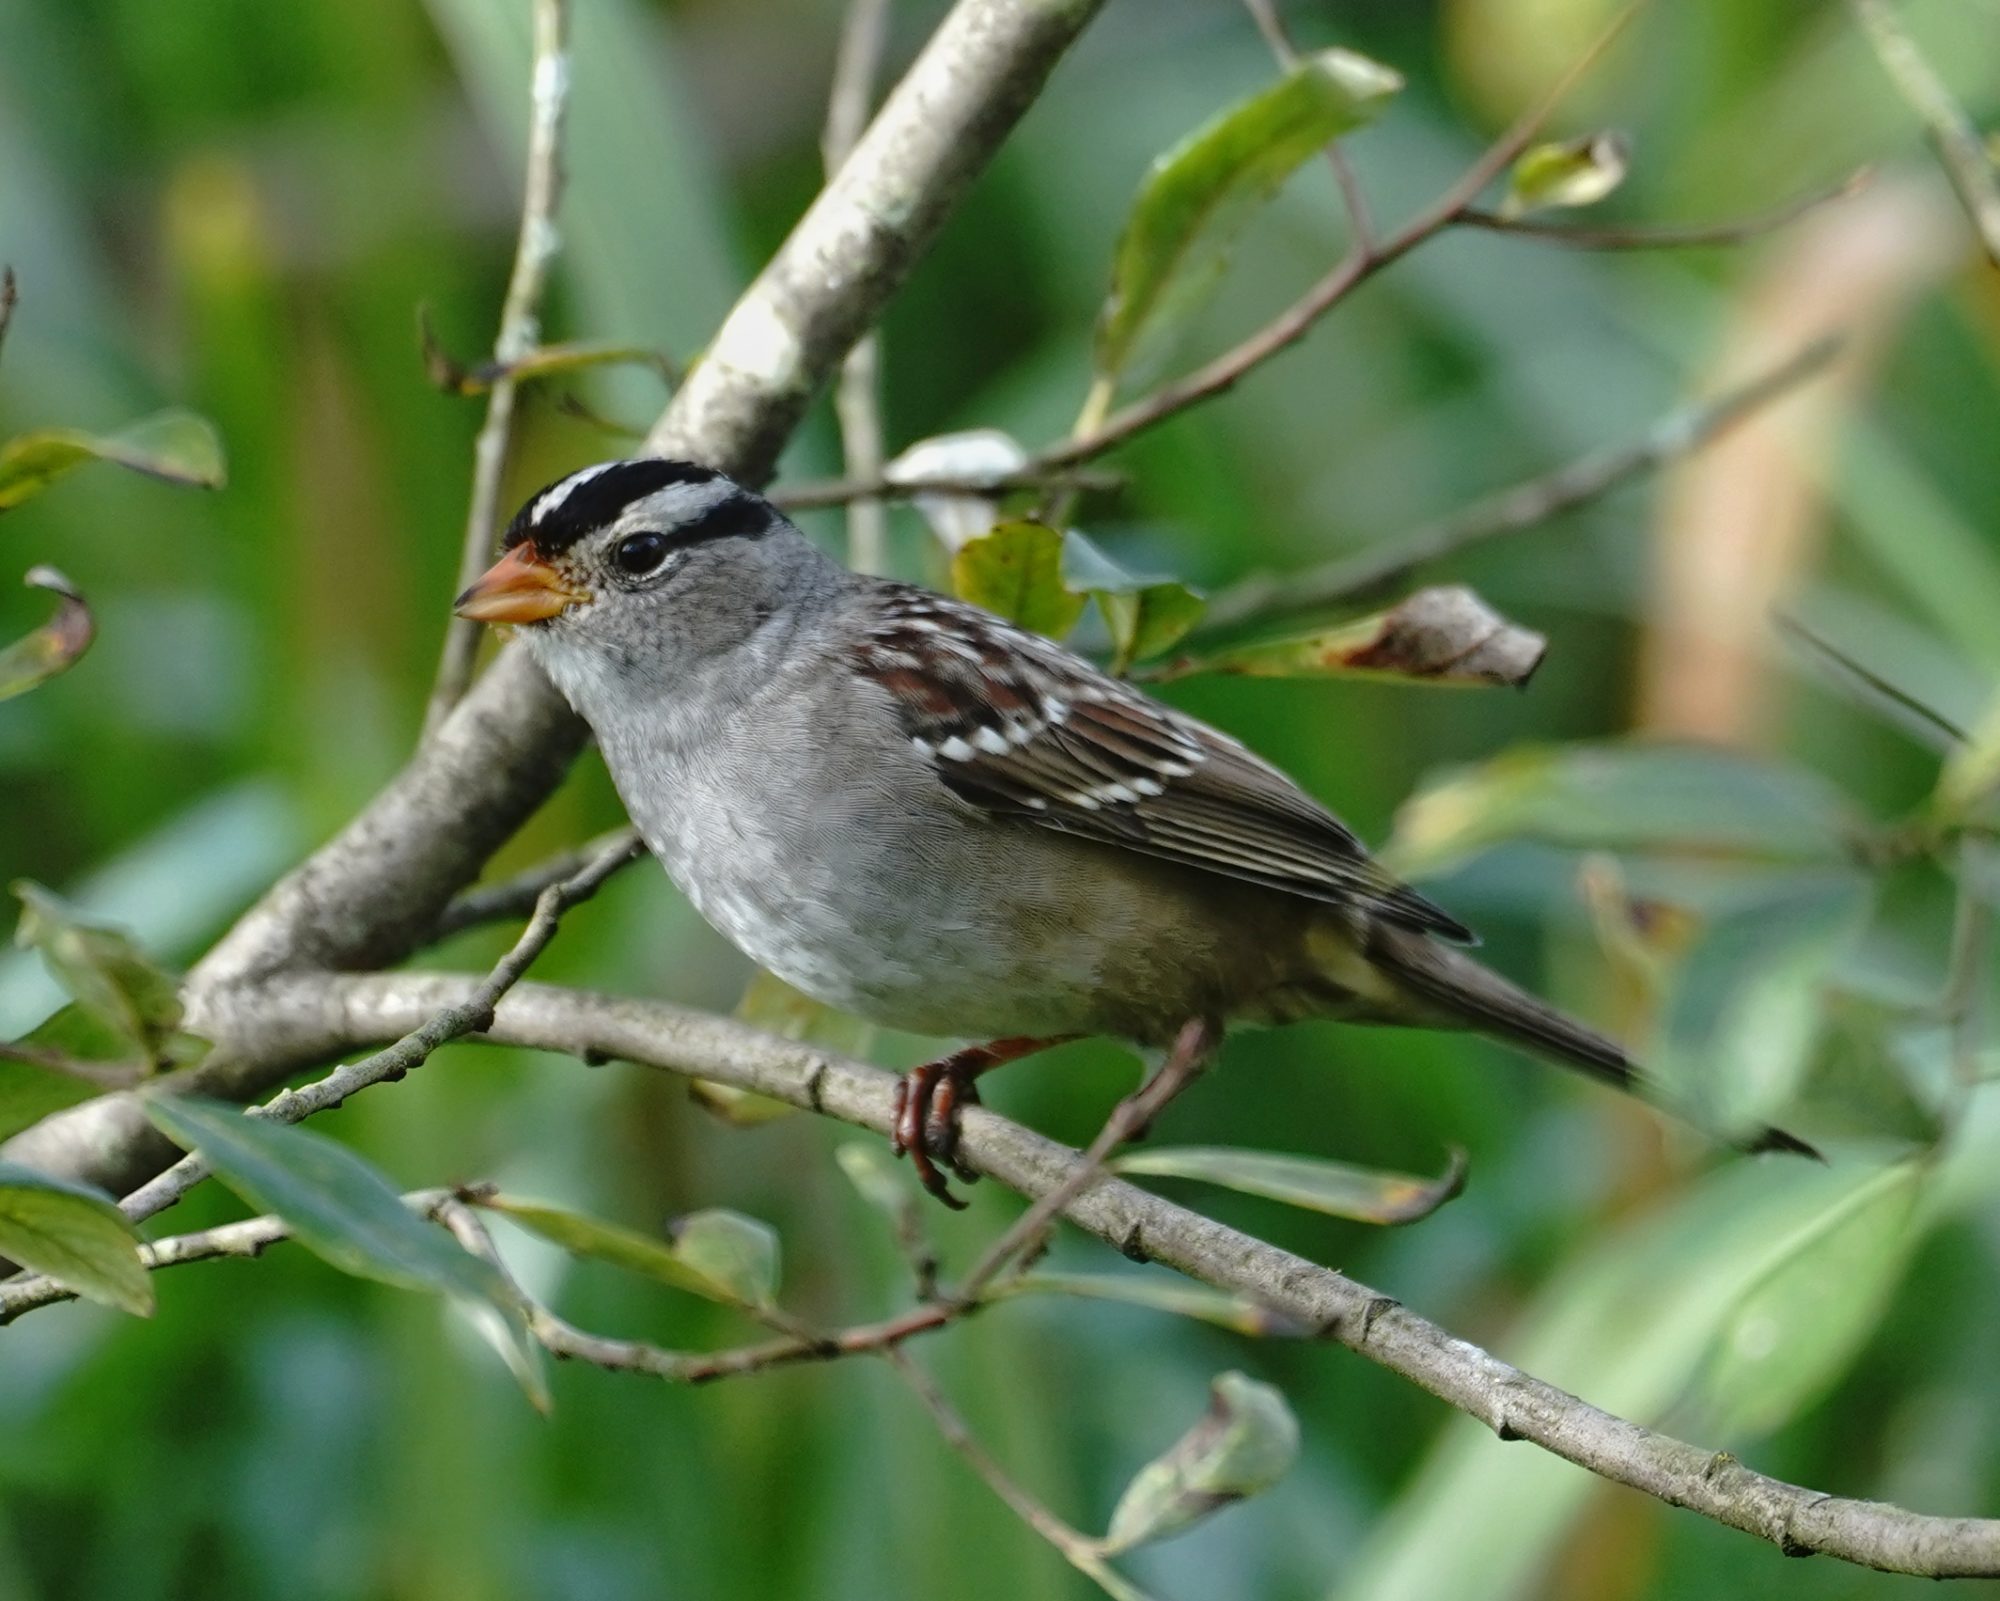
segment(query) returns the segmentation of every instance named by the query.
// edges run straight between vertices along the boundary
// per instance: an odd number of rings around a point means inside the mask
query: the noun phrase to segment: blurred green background
[[[1519,759],[1484,846],[1417,810],[1397,837],[1502,966],[1628,1033],[1710,1106],[1791,1118],[1834,1150],[1833,1166],[1730,1162],[1641,1109],[1470,1040],[1312,1026],[1238,1040],[1160,1133],[1433,1172],[1451,1143],[1471,1154],[1469,1193],[1417,1228],[1379,1231],[1183,1185],[1191,1202],[1357,1276],[1556,1383],[1820,1489],[1956,1514],[1999,1511],[2000,1118],[1937,1018],[1955,919],[1951,876],[1872,845],[1933,788],[1938,757],[1835,695],[1770,628],[1779,601],[1962,724],[1977,722],[2000,673],[2000,292],[1844,6],[1678,0],[1653,8],[1555,124],[1631,131],[1635,168],[1602,219],[1659,223],[1745,216],[1878,164],[1866,194],[1740,249],[1609,255],[1454,233],[1369,286],[1296,352],[1121,454],[1130,492],[1084,503],[1082,522],[1116,557],[1207,585],[1340,552],[1639,431],[1686,394],[1840,326],[1855,335],[1840,369],[1768,431],[1444,568],[1553,642],[1527,693],[1195,678],[1170,692],[1279,760],[1376,841],[1426,777],[1526,746],[1644,734],[1702,737],[1739,755],[1635,762],[1616,747]],[[415,739],[452,587],[479,403],[431,389],[417,357],[417,307],[464,358],[488,348],[513,244],[526,74],[526,0],[0,0],[0,249],[23,289],[0,369],[0,435],[55,422],[106,429],[171,403],[215,420],[231,481],[209,496],[94,467],[8,517],[0,536],[0,639],[46,615],[16,575],[54,560],[92,597],[102,637],[76,671],[0,708],[0,876],[51,883],[180,963],[375,790]],[[291,1249],[162,1275],[150,1323],[69,1305],[0,1333],[0,1597],[401,1597],[1078,1596],[1096,1593],[991,1499],[875,1364],[796,1370],[694,1391],[565,1368],[548,1422],[431,1300],[355,1282]],[[1877,1596],[1916,1585],[1775,1550],[1508,1444],[1364,1361],[1111,1306],[1041,1298],[1005,1306],[920,1349],[999,1456],[1068,1518],[1099,1528],[1129,1473],[1194,1419],[1211,1373],[1235,1365],[1283,1386],[1305,1429],[1301,1465],[1276,1490],[1129,1564],[1168,1597]],[[689,356],[811,195],[839,6],[828,0],[576,0],[576,105],[549,337],[629,340]],[[1119,0],[1084,40],[883,325],[890,442],[986,424],[1038,444],[1068,427],[1088,378],[1089,333],[1122,211],[1150,156],[1274,71],[1248,16],[1226,0]],[[714,1121],[663,1075],[459,1046],[407,1082],[320,1121],[408,1185],[489,1178],[648,1228],[698,1205],[739,1207],[782,1231],[789,1303],[826,1321],[887,1310],[902,1270],[831,1155],[852,1133],[801,1116],[745,1131]],[[1349,0],[1287,8],[1302,44],[1344,43],[1398,67],[1411,86],[1350,149],[1382,216],[1430,199],[1606,19],[1603,0]],[[729,1010],[746,967],[644,866],[571,920],[537,973]],[[1332,177],[1311,165],[1259,223],[1182,354],[1208,355],[1271,314],[1336,257],[1345,237]],[[526,1281],[587,1327],[694,1347],[746,1337],[730,1315],[506,1239]],[[1043,1130],[1082,1140],[1130,1078],[1129,1059],[1095,1046],[1002,1076],[989,1099]],[[1977,116],[2000,108],[2000,12],[1987,0],[1918,0],[1905,14]],[[505,499],[626,443],[557,408],[561,385],[530,391]],[[501,863],[514,866],[617,822],[617,801],[592,757]],[[1674,903],[1648,958],[1608,951],[1580,883]],[[56,1004],[38,965],[0,955],[0,1028],[18,1033]],[[656,377],[626,371],[583,386],[597,411],[644,426],[665,398]],[[959,1266],[1011,1211],[988,1187],[965,1218],[933,1220]],[[824,407],[787,457],[794,477],[838,466]],[[898,0],[892,57],[905,61],[943,6]],[[898,566],[934,569],[921,523],[895,512]],[[207,1191],[175,1211],[176,1230],[238,1212]],[[436,954],[481,967],[505,944],[492,930]],[[1106,1253],[1069,1239],[1058,1259],[1102,1270]]]

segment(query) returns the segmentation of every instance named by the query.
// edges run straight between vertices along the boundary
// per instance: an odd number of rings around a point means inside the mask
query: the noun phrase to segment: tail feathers
[[[1377,924],[1367,952],[1371,961],[1436,1022],[1475,1029],[1508,1041],[1538,1057],[1581,1072],[1617,1088],[1664,1103],[1655,1084],[1618,1044],[1524,991],[1460,951],[1419,934]],[[1734,1143],[1745,1153],[1780,1151],[1825,1161],[1818,1149],[1781,1129],[1763,1128]]]
[[[1421,935],[1377,925],[1368,954],[1399,988],[1439,1021],[1499,1036],[1542,1058],[1581,1071],[1630,1093],[1641,1089],[1640,1071],[1619,1045],[1521,989],[1458,950]]]

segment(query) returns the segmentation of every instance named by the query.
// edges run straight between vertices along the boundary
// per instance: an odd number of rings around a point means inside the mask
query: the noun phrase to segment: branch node
[[[1135,1220],[1119,1243],[1119,1251],[1129,1259],[1141,1263],[1149,1263],[1153,1260],[1150,1252],[1145,1248],[1142,1224]]]

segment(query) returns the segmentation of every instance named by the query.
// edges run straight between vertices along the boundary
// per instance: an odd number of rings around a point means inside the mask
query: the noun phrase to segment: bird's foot
[[[898,1156],[907,1154],[924,1189],[951,1209],[963,1209],[966,1204],[952,1193],[938,1164],[943,1164],[966,1183],[976,1182],[979,1175],[958,1156],[960,1114],[965,1106],[981,1104],[976,1081],[986,1071],[1060,1043],[1064,1040],[1015,1037],[965,1049],[907,1071],[896,1086],[892,1126],[892,1149]]]

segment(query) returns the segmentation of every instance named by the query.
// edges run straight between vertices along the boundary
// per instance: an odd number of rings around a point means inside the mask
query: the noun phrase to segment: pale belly
[[[732,858],[701,848],[685,849],[678,838],[654,842],[669,875],[704,918],[754,962],[812,998],[892,1028],[929,1035],[968,1038],[1117,1031],[1116,1006],[1107,1007],[1098,947],[1082,897],[1006,886],[976,869],[947,876],[954,888],[945,892],[932,875],[887,874],[878,862],[796,860],[787,872],[748,871]]]

